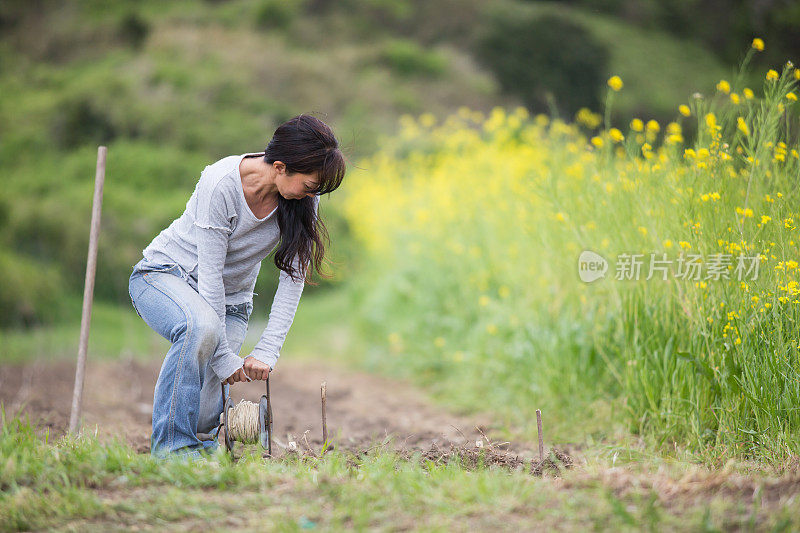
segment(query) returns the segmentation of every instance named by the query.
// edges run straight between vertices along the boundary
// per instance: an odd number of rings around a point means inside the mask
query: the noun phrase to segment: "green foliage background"
[[[262,149],[279,123],[301,112],[315,113],[334,128],[355,172],[357,158],[375,151],[384,135],[395,133],[399,115],[429,112],[441,117],[461,106],[486,110],[496,105],[540,105],[543,98],[530,95],[552,93],[563,112],[572,113],[582,100],[593,108],[609,74],[622,75],[627,89],[615,106],[616,121],[639,115],[661,118],[699,87],[710,88],[726,71],[724,54],[715,52],[699,29],[698,40],[678,35],[658,17],[632,19],[623,8],[628,2],[608,2],[602,14],[582,3],[492,2],[493,15],[480,0],[425,2],[421,0],[185,1],[58,2],[9,0],[0,4],[0,167],[3,173],[0,225],[0,327],[29,327],[75,317],[79,308],[66,302],[82,292],[97,144],[109,146],[96,293],[97,300],[126,304],[126,280],[144,245],[181,213],[202,167],[224,156]],[[522,10],[533,26],[554,21],[583,35],[582,47],[595,50],[598,61],[575,64],[581,54],[509,84],[497,56],[508,49],[487,47],[481,36],[490,35]],[[356,254],[335,198],[322,207],[333,237],[334,280],[322,283],[320,289],[345,279],[354,271],[342,266]],[[556,51],[558,32],[529,32],[527,48]],[[268,259],[256,290],[270,298],[277,276]],[[585,82],[569,84],[567,80],[585,70]],[[661,75],[653,79],[647,74],[657,67]]]

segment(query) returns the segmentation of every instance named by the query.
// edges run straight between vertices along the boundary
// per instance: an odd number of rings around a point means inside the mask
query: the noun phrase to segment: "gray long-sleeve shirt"
[[[142,252],[146,260],[178,264],[187,275],[187,280],[214,309],[223,324],[225,323],[225,306],[252,301],[256,281],[263,259],[268,256],[279,243],[280,235],[276,214],[277,208],[264,218],[257,218],[247,204],[242,186],[239,164],[245,156],[258,154],[244,153],[223,158],[205,168],[182,214],[157,236]],[[294,281],[284,271],[280,271],[278,285],[265,329],[251,355],[273,368],[280,354],[280,350],[294,318],[304,286],[304,280]],[[221,342],[210,361],[213,371],[224,380],[242,367],[243,359],[230,350],[223,326]],[[318,212],[319,196],[314,196],[315,216]],[[293,265],[299,269],[299,259],[296,254]]]

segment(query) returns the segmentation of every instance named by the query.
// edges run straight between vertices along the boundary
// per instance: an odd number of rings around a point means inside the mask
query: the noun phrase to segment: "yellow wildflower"
[[[609,131],[609,135],[614,142],[621,142],[624,140],[624,136],[620,130],[616,128],[611,128]]]
[[[793,92],[790,92],[786,94],[786,98],[792,102],[797,101],[798,98],[797,97]]]
[[[754,98],[754,92],[749,88],[745,88],[743,91],[743,95],[744,95],[747,100]]]
[[[608,79],[607,83],[610,88],[616,92],[621,90],[623,86],[623,83],[620,77],[615,75]]]
[[[721,92],[725,93],[729,93],[731,88],[729,82],[723,79],[718,82],[716,86],[716,89]]]
[[[705,119],[706,124],[710,130],[714,131],[715,130],[720,129],[720,128],[717,124],[716,117],[714,113],[710,112],[706,114]]]
[[[640,132],[644,129],[644,124],[642,120],[638,118],[633,118],[630,123],[630,127],[633,131]]]
[[[575,115],[575,119],[577,122],[585,124],[589,129],[593,129],[597,127],[602,121],[602,117],[598,114],[594,113],[589,109],[585,107],[581,107]]]
[[[763,51],[764,49],[764,41],[760,38],[754,38],[751,45],[755,50],[759,51]]]
[[[750,132],[748,126],[743,117],[738,117],[737,120],[737,126],[738,130],[742,132],[744,135],[749,136]]]
[[[600,136],[595,136],[591,138],[591,143],[595,146],[599,148],[603,147],[603,140]]]
[[[657,121],[653,119],[652,119],[647,122],[646,127],[647,130],[652,132],[656,132],[660,131],[660,127]]]
[[[775,70],[771,69],[767,72],[766,76],[766,80],[769,81],[774,81],[778,80],[779,76],[778,74]]]
[[[671,248],[673,243],[672,242],[671,240],[667,239],[662,243],[665,248]]]
[[[681,104],[678,109],[680,113],[682,115],[687,117],[691,115],[691,111],[689,107],[685,104]]]
[[[686,241],[679,241],[679,244],[681,248],[686,249],[691,248],[691,244]]]
[[[734,92],[730,94],[730,99],[733,104],[736,105],[740,104],[740,98],[738,94]]]
[[[771,217],[766,215],[762,215],[761,218],[761,224],[765,224],[771,220]]]

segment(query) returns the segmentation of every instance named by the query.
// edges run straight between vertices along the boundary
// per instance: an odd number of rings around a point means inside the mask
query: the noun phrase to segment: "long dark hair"
[[[281,124],[275,131],[264,152],[264,160],[268,165],[280,160],[285,164],[287,174],[302,173],[319,173],[319,183],[313,194],[318,195],[332,192],[339,187],[346,173],[346,166],[344,156],[338,146],[338,142],[329,126],[313,116],[301,114]],[[309,264],[313,260],[314,269],[323,277],[331,277],[321,272],[321,266],[325,258],[325,243],[330,244],[328,232],[321,218],[314,215],[314,198],[306,196],[302,199],[287,199],[279,194],[277,216],[281,239],[274,255],[274,263],[281,270],[285,272],[295,281],[304,278],[306,283],[317,285],[311,279]],[[293,260],[297,254],[302,272],[298,272]]]

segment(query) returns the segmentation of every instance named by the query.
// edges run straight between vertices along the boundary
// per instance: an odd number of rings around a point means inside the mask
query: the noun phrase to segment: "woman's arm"
[[[270,369],[273,369],[280,355],[280,351],[293,321],[305,285],[304,281],[308,266],[304,271],[300,269],[299,255],[296,254],[292,261],[294,266],[300,274],[299,281],[295,281],[283,270],[279,271],[279,282],[270,311],[267,325],[258,342],[252,351],[251,355],[258,360],[269,365]],[[318,215],[319,203],[319,197],[315,195],[314,209],[315,219]]]
[[[197,199],[197,211],[194,223],[196,227],[198,262],[198,292],[208,302],[220,320],[220,343],[215,353],[211,355],[210,364],[215,373],[224,381],[242,368],[243,362],[242,358],[232,352],[227,341],[225,322],[225,294],[222,274],[227,252],[229,236],[232,230],[224,196],[220,188],[220,181],[213,186],[204,182],[198,184]]]
[[[281,270],[279,274],[279,282],[270,311],[267,325],[251,354],[256,359],[269,365],[270,369],[274,369],[277,360],[280,355],[280,351],[293,321],[304,286],[304,275],[300,281],[293,281],[290,276]],[[294,261],[295,267],[299,269],[299,259],[296,254]]]

